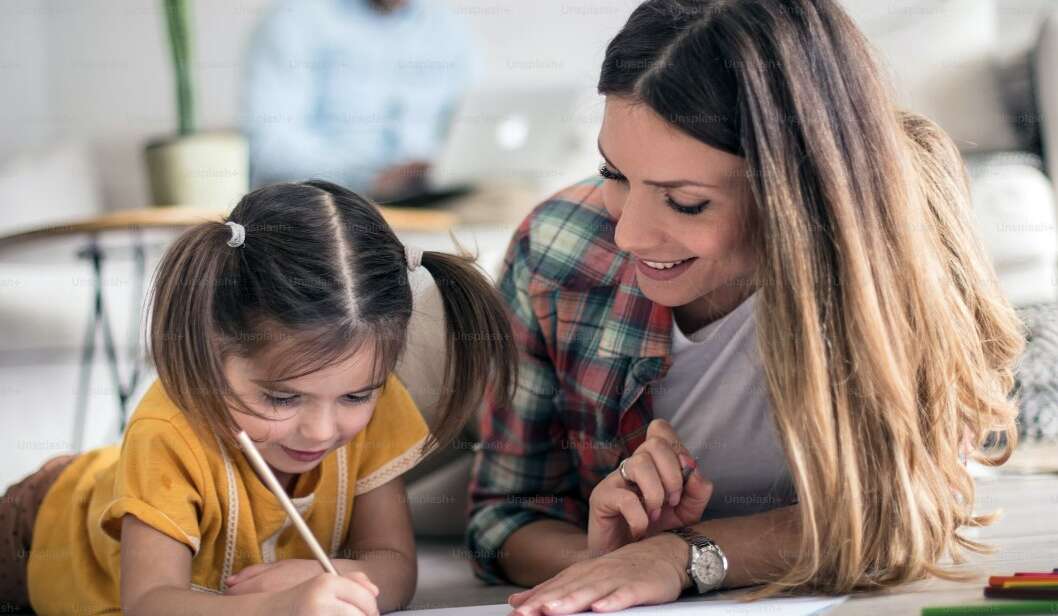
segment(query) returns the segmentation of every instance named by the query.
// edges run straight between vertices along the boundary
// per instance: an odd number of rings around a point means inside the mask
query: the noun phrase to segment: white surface
[[[996,65],[998,38],[997,34],[998,18],[994,0],[896,0],[885,2],[874,0],[845,0],[847,10],[864,31],[891,73],[901,104],[934,120],[948,132],[962,150],[1020,149],[1009,113],[1004,106]]]
[[[845,601],[846,597],[828,598],[805,597],[772,599],[767,599],[749,603],[727,600],[714,600],[710,598],[694,597],[666,605],[637,607],[610,613],[615,614],[634,614],[642,616],[722,615],[737,616],[745,615],[792,616],[803,616],[822,614]],[[438,616],[506,616],[512,612],[511,606],[503,604],[481,606],[417,610],[398,612],[407,615]]]

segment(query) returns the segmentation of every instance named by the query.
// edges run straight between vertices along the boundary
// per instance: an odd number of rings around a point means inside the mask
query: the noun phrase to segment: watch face
[[[721,557],[717,552],[707,549],[699,551],[699,557],[695,559],[692,565],[692,572],[694,577],[702,584],[708,586],[718,586],[723,580],[725,574],[724,567]]]

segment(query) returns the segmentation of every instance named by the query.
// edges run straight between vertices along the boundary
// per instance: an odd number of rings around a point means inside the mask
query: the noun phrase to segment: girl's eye
[[[692,205],[683,205],[678,203],[668,196],[666,196],[666,202],[672,209],[679,213],[687,215],[693,215],[698,214],[704,210],[709,205],[710,201],[708,200]]]
[[[367,402],[371,397],[371,395],[354,395],[350,394],[345,396],[346,401],[352,404],[361,404]]]
[[[612,170],[604,163],[599,167],[599,173],[601,177],[607,180],[612,180],[621,182],[626,181],[626,178],[622,175]]]
[[[297,400],[299,396],[295,394],[291,395],[279,395],[263,392],[262,395],[266,401],[274,406],[280,406],[280,407],[293,405]]]

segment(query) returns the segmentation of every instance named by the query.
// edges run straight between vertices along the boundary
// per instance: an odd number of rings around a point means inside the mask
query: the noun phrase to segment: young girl
[[[126,614],[373,614],[406,605],[415,590],[416,568],[413,537],[401,474],[456,434],[489,385],[505,396],[513,379],[511,336],[498,295],[469,259],[402,245],[375,207],[356,194],[324,181],[267,186],[244,196],[225,223],[207,222],[190,229],[175,242],[160,264],[151,299],[150,347],[159,377],[136,409],[121,444],[55,460],[7,492],[3,508],[20,507],[21,514],[4,558],[7,604],[28,602],[42,614],[93,614],[123,609]],[[431,273],[442,295],[448,331],[448,364],[438,420],[428,428],[405,388],[392,372],[403,349],[413,307],[407,272],[422,264]],[[233,435],[246,429],[341,575],[326,575],[280,505],[239,450]]]

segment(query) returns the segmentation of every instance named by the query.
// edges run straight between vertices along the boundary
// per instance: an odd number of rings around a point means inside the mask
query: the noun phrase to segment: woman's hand
[[[297,586],[324,573],[320,564],[317,560],[295,559],[289,559],[270,563],[257,564],[245,568],[228,578],[225,595],[238,595],[263,592],[276,592],[286,590]],[[365,573],[348,566],[339,566],[339,561],[334,561],[335,566],[339,569],[341,576],[360,584],[377,597],[380,590],[368,577]]]
[[[589,499],[588,549],[591,556],[600,556],[628,544],[669,529],[693,524],[699,521],[712,493],[713,485],[699,474],[696,464],[667,421],[658,419],[649,423],[646,439],[625,462],[625,473],[631,482],[626,481],[618,471],[613,472],[594,488]],[[684,485],[683,468],[695,468]]]
[[[629,544],[601,557],[576,563],[549,580],[525,591],[511,595],[508,600],[517,616],[527,616],[568,614],[586,610],[601,611],[615,611],[638,605],[651,605],[674,601],[692,583],[686,573],[687,547],[681,538],[667,534],[644,541]]]

